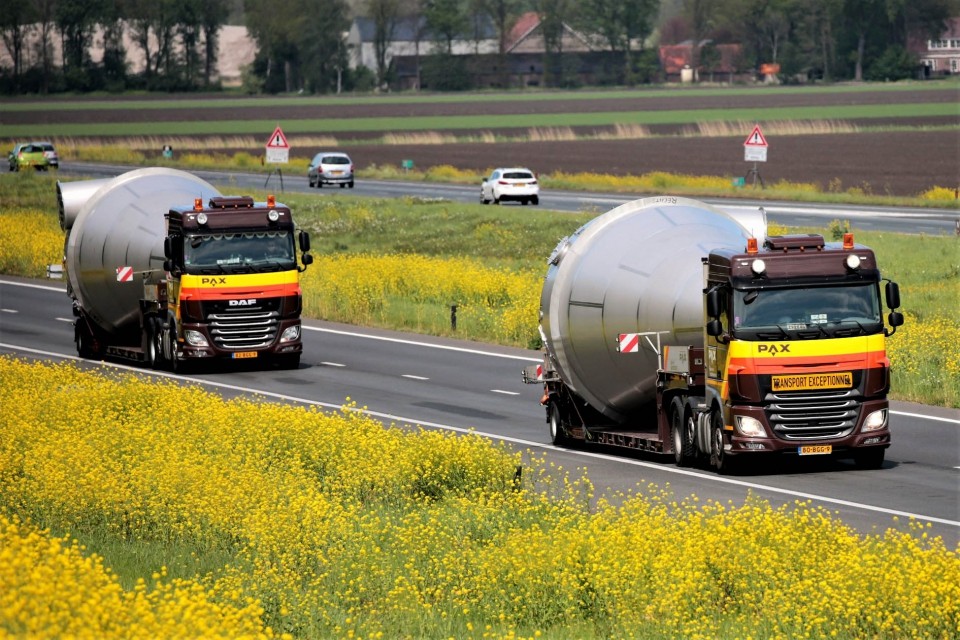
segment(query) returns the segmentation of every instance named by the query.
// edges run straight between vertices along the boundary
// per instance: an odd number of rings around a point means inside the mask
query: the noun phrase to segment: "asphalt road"
[[[768,221],[786,226],[826,228],[832,220],[848,220],[854,230],[878,230],[933,235],[956,234],[960,223],[960,211],[901,207],[854,206],[770,201],[756,201],[706,198],[702,200],[727,210],[755,210],[761,204],[767,212]],[[319,198],[335,193],[347,193],[360,196],[390,198],[407,196],[463,202],[479,202],[479,178],[475,186],[397,181],[357,180],[353,190],[336,188],[310,189],[305,175],[285,173],[281,170],[270,175],[224,171],[191,170],[192,173],[216,186],[226,185],[233,189],[266,189],[279,194],[287,192],[305,193],[313,191]],[[600,214],[631,200],[656,194],[614,194],[542,190],[539,208],[564,212],[592,212]],[[60,170],[65,179],[77,178],[86,179],[113,177],[137,167],[70,162],[62,164]],[[521,207],[517,202],[502,206]]]
[[[299,371],[243,371],[207,373],[184,378],[214,388],[227,397],[255,394],[287,402],[300,402],[334,408],[342,405],[348,397],[373,416],[387,423],[464,432],[470,430],[525,450],[542,453],[572,473],[584,467],[600,493],[611,497],[653,483],[670,486],[679,499],[695,493],[699,499],[741,504],[750,493],[778,505],[807,499],[833,511],[846,523],[864,533],[895,527],[904,528],[911,517],[932,523],[930,534],[942,536],[950,549],[960,544],[960,411],[894,402],[892,406],[893,442],[882,470],[858,470],[846,461],[807,459],[774,468],[760,467],[742,476],[722,477],[706,469],[679,469],[662,457],[618,455],[597,448],[561,449],[550,445],[542,408],[537,404],[540,388],[521,383],[521,367],[538,359],[535,352],[487,345],[308,321],[305,325],[305,353]],[[75,359],[70,303],[62,283],[0,277],[0,353],[50,360]],[[127,367],[123,364],[84,362],[84,366]]]

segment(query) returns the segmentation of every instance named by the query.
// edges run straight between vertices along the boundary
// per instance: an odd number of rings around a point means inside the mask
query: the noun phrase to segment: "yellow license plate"
[[[818,389],[849,388],[853,386],[853,377],[852,372],[838,372],[834,373],[814,373],[791,375],[778,375],[772,376],[772,390],[776,392]]]
[[[827,455],[832,453],[832,445],[812,445],[808,446],[802,446],[798,447],[798,451],[799,455]]]
[[[235,352],[232,357],[235,359],[248,358],[255,358],[258,356],[257,352]]]

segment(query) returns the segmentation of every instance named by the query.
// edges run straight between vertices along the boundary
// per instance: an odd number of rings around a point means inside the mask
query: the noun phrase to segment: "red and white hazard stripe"
[[[639,351],[639,346],[640,334],[636,333],[627,333],[625,334],[619,334],[618,340],[619,342],[619,352],[624,353],[634,353]]]
[[[127,282],[132,281],[133,277],[133,266],[125,266],[116,268],[117,282]]]

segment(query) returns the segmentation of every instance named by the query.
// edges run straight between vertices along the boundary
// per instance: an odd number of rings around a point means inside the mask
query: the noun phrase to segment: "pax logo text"
[[[790,344],[776,344],[770,345],[762,344],[757,347],[758,354],[774,356],[785,353],[790,353]]]

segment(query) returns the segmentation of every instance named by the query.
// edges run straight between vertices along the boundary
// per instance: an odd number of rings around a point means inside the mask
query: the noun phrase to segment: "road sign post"
[[[744,178],[744,181],[751,179],[754,187],[759,180],[762,189],[764,186],[763,180],[757,167],[757,162],[767,162],[767,154],[768,144],[761,130],[759,125],[755,125],[752,131],[744,143],[744,157],[746,162],[753,162],[753,166]]]
[[[289,161],[289,151],[290,147],[279,125],[278,125],[273,133],[268,140],[265,146],[265,160],[267,164],[287,164]],[[283,190],[283,181],[282,172],[279,166],[275,170],[279,177],[282,192]],[[266,189],[273,171],[268,175],[264,187]]]

